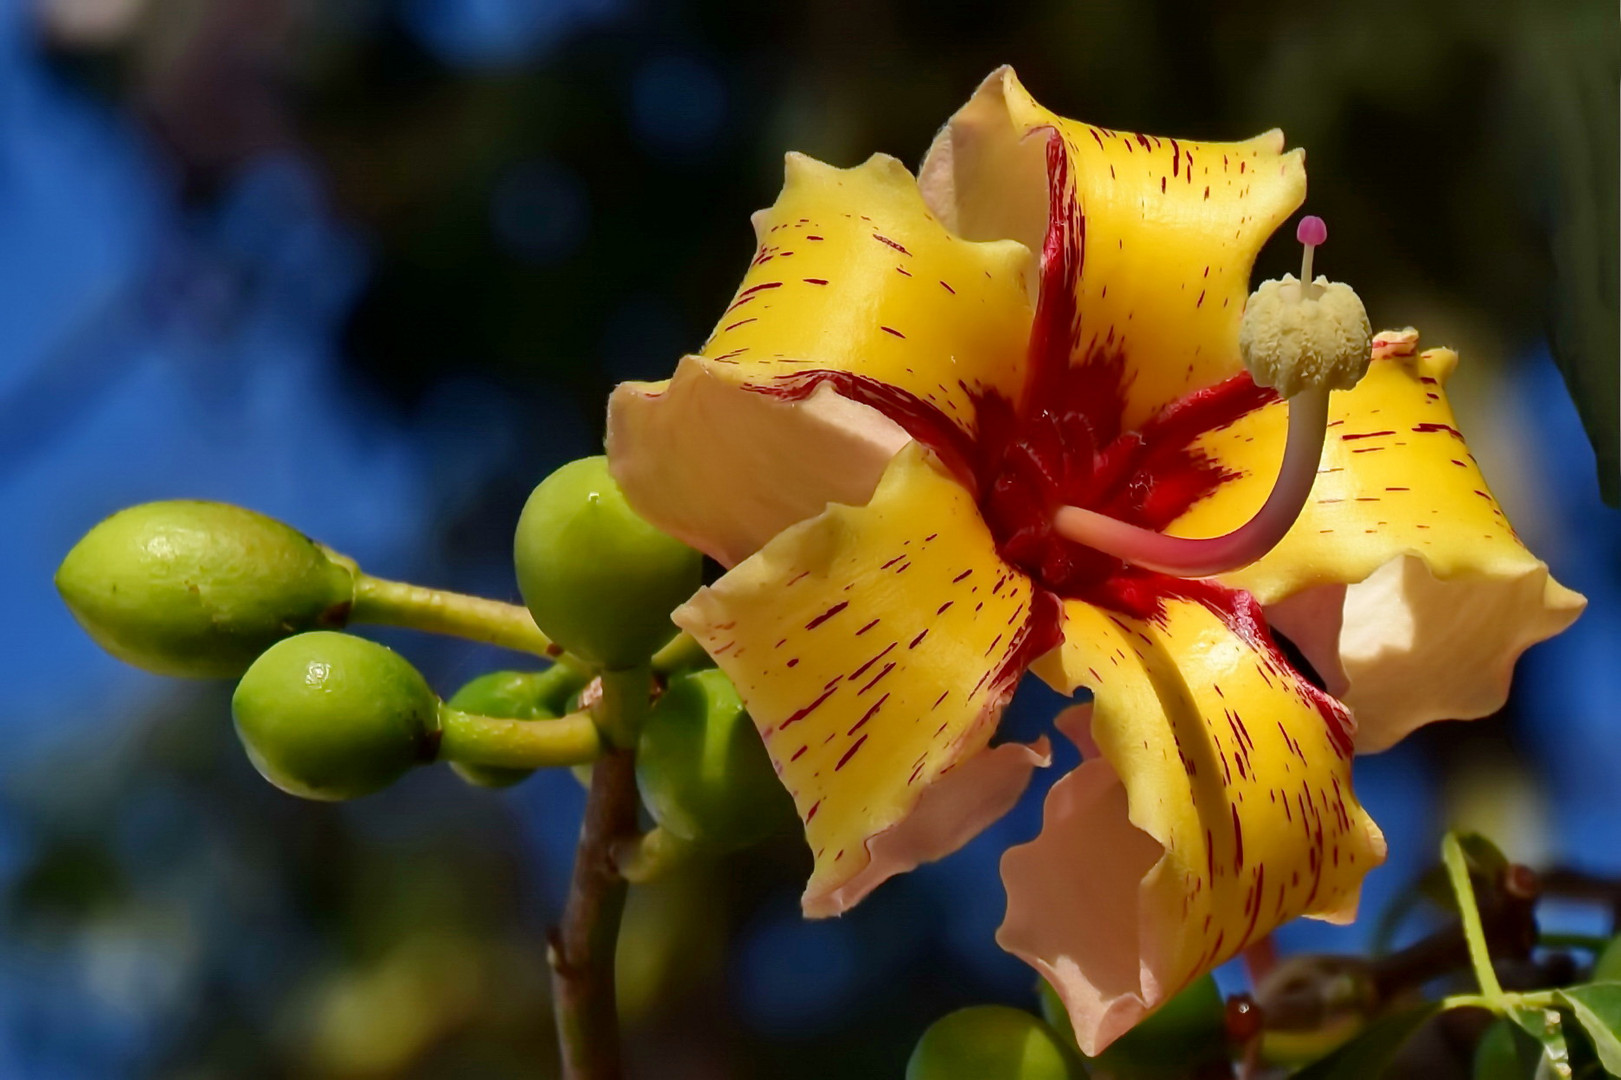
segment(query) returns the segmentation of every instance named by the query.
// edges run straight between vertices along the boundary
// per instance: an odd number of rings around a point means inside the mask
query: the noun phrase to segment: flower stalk
[[[563,650],[538,629],[527,608],[518,605],[414,584],[384,579],[361,573],[356,578],[353,606],[349,616],[350,622],[399,626],[431,633],[452,636],[567,662],[571,660]]]
[[[549,956],[552,973],[553,1003],[565,1080],[617,1080],[623,1072],[616,1004],[614,965],[617,941],[629,884],[616,861],[616,853],[637,838],[637,795],[633,743],[648,707],[651,674],[647,666],[602,672],[603,692],[594,709],[594,719],[608,747],[594,765],[570,887],[561,923],[551,934]]]
[[[1449,833],[1444,839],[1442,847],[1443,860],[1458,904],[1464,937],[1467,944],[1470,962],[1484,998],[1500,1011],[1504,993],[1493,966],[1464,851],[1456,834]]]
[[[479,715],[443,705],[440,709],[440,734],[439,755],[442,759],[472,765],[526,769],[572,766],[592,762],[600,756],[603,741],[596,725],[589,713],[580,712],[549,720],[519,720]]]
[[[652,657],[651,664],[654,672],[662,676],[667,676],[683,669],[711,664],[708,654],[691,634],[684,631],[673,638]]]
[[[629,883],[618,871],[613,854],[616,846],[636,832],[636,801],[633,753],[614,747],[595,763],[568,897],[561,922],[550,936],[549,960],[552,971],[553,1004],[564,1080],[617,1080],[623,1073],[616,1000],[614,957]]]

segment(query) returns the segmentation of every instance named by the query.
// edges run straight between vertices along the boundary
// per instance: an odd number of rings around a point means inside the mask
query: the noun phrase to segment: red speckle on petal
[[[818,627],[848,607],[849,601],[841,601],[814,618],[805,626],[805,630],[812,630]]]
[[[827,700],[836,691],[836,685],[827,689],[810,703],[792,714],[779,725],[778,730],[783,730],[807,716]],[[835,684],[839,681],[835,678]]]
[[[852,735],[870,720],[889,699],[890,695],[886,693],[872,706],[862,716],[845,734]]]
[[[884,649],[864,663],[846,678],[850,681],[855,681],[862,676],[876,663],[896,647],[896,643],[892,642],[884,648]]]
[[[868,736],[864,733],[840,758],[835,766],[835,771],[842,769],[867,740]]]
[[[863,695],[898,666],[895,662],[888,662],[875,677],[857,691],[858,696]]]

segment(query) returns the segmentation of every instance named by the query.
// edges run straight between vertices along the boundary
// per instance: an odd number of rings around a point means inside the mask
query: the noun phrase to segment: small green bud
[[[438,700],[416,669],[392,650],[362,638],[336,632],[318,631],[294,636],[272,646],[251,665],[233,694],[232,709],[236,729],[255,767],[268,781],[291,794],[318,800],[343,800],[369,794],[390,785],[412,767],[434,759],[438,741]]]
[[[567,711],[567,701],[587,682],[583,675],[563,665],[555,665],[541,672],[498,671],[486,674],[464,685],[446,702],[451,708],[490,717],[540,721],[559,717]],[[488,788],[504,788],[527,778],[534,770],[451,762],[451,769],[469,783]]]
[[[676,633],[669,614],[696,591],[702,578],[699,554],[651,526],[633,512],[609,473],[605,456],[579,459],[558,469],[537,486],[526,503],[515,534],[515,564],[520,589],[539,629],[555,642],[585,659],[612,668],[627,668],[643,663]]]
[[[681,839],[721,849],[741,847],[757,841],[795,819],[791,799],[773,769],[760,736],[729,679],[719,669],[706,669],[674,677],[648,714],[639,737],[636,762],[638,786],[644,802],[656,822]]]
[[[1041,1019],[1021,1010],[995,1004],[965,1008],[940,1018],[928,1028],[918,1042],[907,1065],[905,1080],[1071,1080],[1085,1075],[1051,1029]]]
[[[260,514],[228,504],[197,501],[170,501],[144,504],[118,512],[94,527],[67,555],[56,573],[55,584],[74,616],[98,644],[125,662],[161,674],[195,677],[236,677],[271,644],[301,631],[345,624],[354,593],[354,567],[287,525]]]

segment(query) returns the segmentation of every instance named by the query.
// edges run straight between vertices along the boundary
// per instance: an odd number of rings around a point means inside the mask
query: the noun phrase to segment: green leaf
[[[1410,881],[1384,908],[1373,931],[1371,949],[1374,955],[1383,955],[1389,952],[1403,923],[1415,912],[1428,906],[1444,910],[1455,910],[1455,905],[1444,867],[1432,867],[1420,876]]]
[[[1495,1020],[1477,1045],[1473,1061],[1472,1080],[1532,1080],[1544,1057],[1541,1044],[1518,1026],[1506,1019],[1500,1018]]]
[[[1621,1076],[1621,983],[1593,983],[1564,989],[1557,992],[1557,997],[1568,1006],[1592,1043],[1602,1065],[1610,1074]]]
[[[1445,866],[1435,866],[1410,882],[1390,903],[1381,914],[1373,935],[1372,950],[1376,956],[1389,951],[1402,924],[1412,913],[1425,906],[1448,912],[1457,912],[1456,901]],[[1484,883],[1494,883],[1500,880],[1509,863],[1508,859],[1493,841],[1478,833],[1459,833],[1457,839],[1471,875]]]
[[[1596,958],[1592,978],[1596,982],[1604,982],[1621,981],[1621,935],[1617,935],[1610,940]]]
[[[1385,1071],[1401,1048],[1421,1026],[1440,1011],[1439,1003],[1427,1003],[1420,1007],[1386,1016],[1373,1023],[1359,1035],[1329,1055],[1293,1074],[1296,1080],[1364,1080],[1385,1075]]]
[[[1509,859],[1492,840],[1480,833],[1470,832],[1456,834],[1459,845],[1464,854],[1467,865],[1472,874],[1488,882],[1499,882],[1509,865]]]
[[[1518,74],[1520,104],[1540,119],[1541,144],[1534,148],[1529,189],[1539,194],[1548,223],[1553,275],[1549,285],[1552,350],[1597,456],[1599,485],[1607,503],[1621,506],[1621,418],[1618,414],[1618,288],[1621,284],[1617,247],[1618,146],[1616,136],[1617,90],[1621,67],[1613,6],[1601,4],[1563,4],[1559,17],[1520,19]]]
[[[1569,1077],[1573,1075],[1568,1046],[1566,1042],[1559,1013],[1552,1009],[1526,1008],[1510,1008],[1505,1015],[1540,1044],[1557,1077]]]

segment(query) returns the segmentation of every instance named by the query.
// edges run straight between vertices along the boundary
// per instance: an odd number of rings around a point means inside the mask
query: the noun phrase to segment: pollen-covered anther
[[[1306,217],[1296,232],[1304,247],[1301,278],[1286,274],[1282,279],[1264,282],[1248,299],[1240,327],[1239,344],[1242,359],[1257,384],[1274,388],[1286,399],[1308,389],[1351,390],[1367,371],[1372,355],[1372,331],[1364,305],[1351,286],[1322,277],[1310,278],[1314,248],[1326,239],[1326,228],[1318,217]]]

